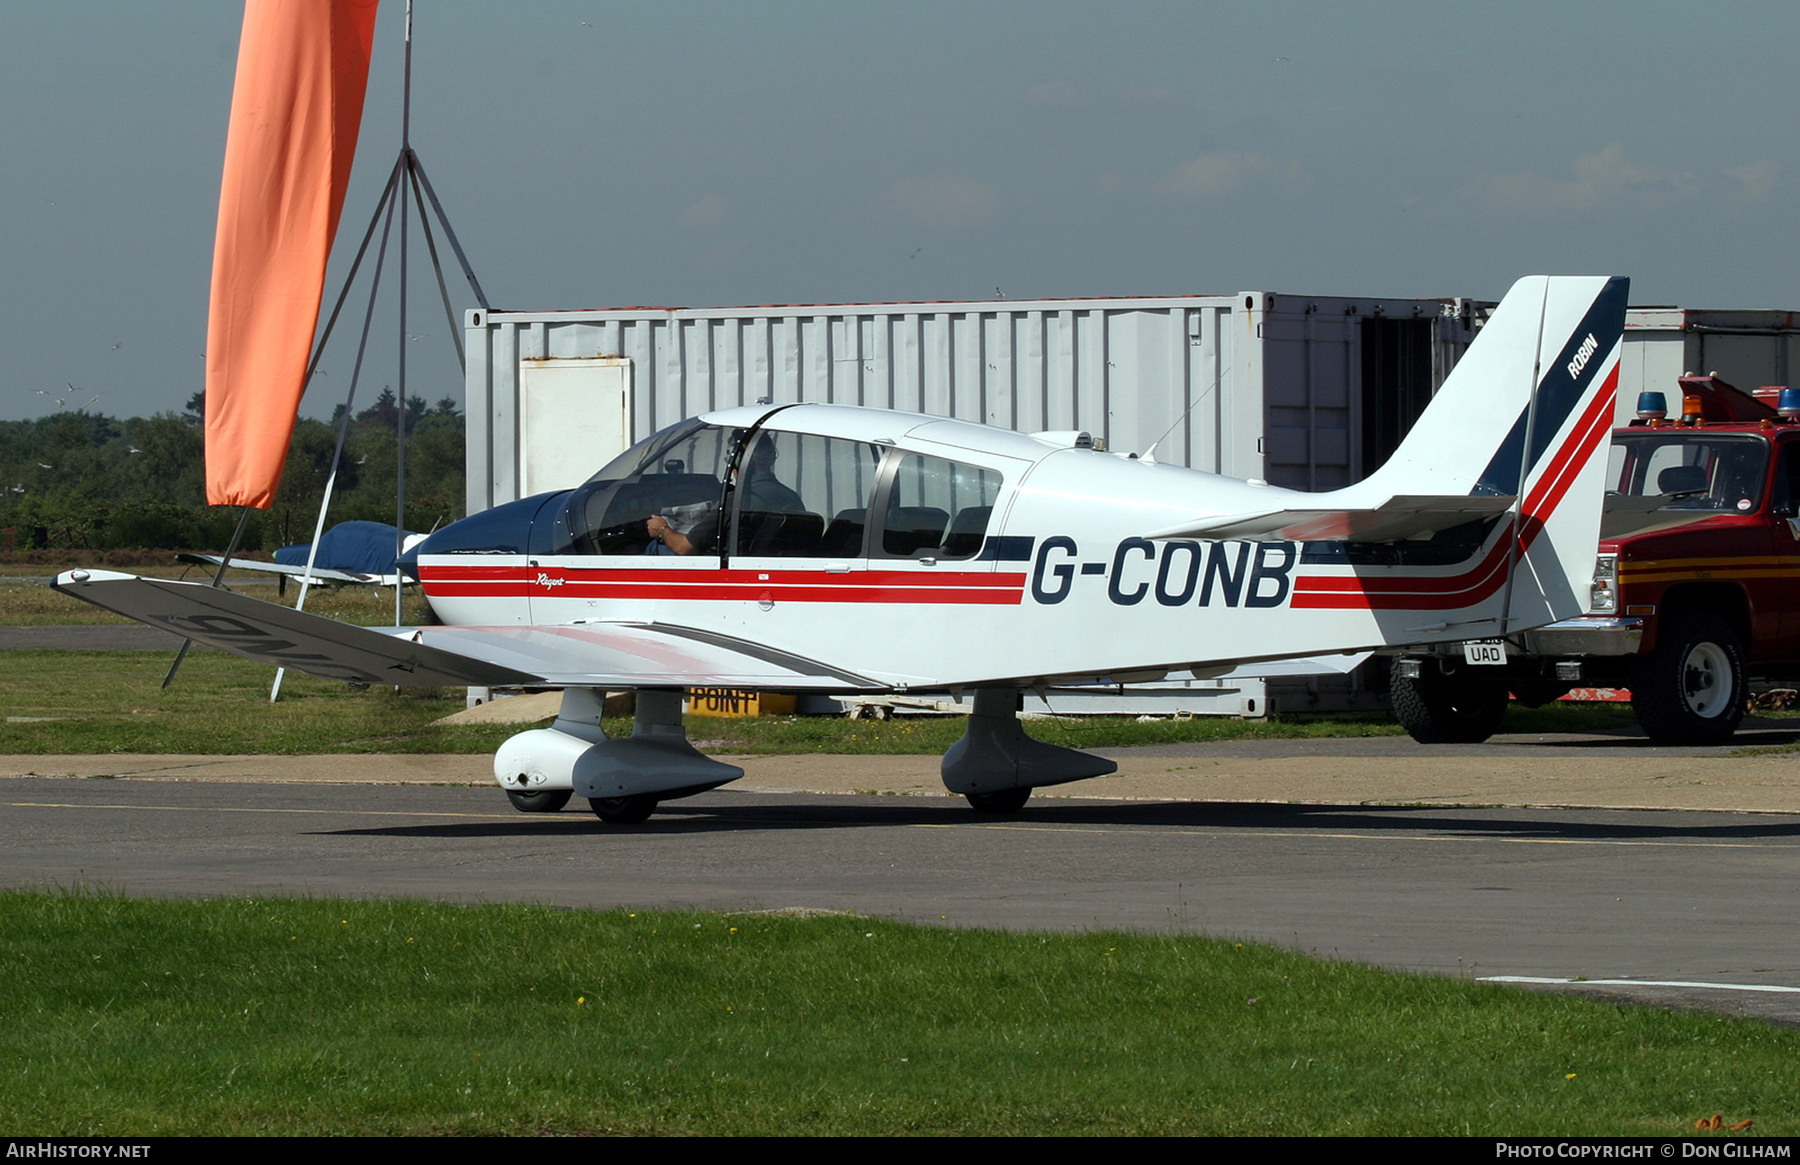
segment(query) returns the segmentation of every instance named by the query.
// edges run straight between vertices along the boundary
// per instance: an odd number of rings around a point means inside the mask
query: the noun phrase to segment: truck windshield
[[[1609,493],[1631,496],[1669,496],[1668,508],[1750,513],[1760,504],[1767,474],[1769,444],[1756,436],[1720,434],[1688,429],[1684,430],[1655,430],[1615,435],[1609,458]]]

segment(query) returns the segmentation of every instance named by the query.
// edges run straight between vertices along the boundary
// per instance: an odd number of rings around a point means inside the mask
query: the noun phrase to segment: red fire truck
[[[1672,744],[1716,743],[1731,738],[1744,713],[1752,680],[1786,682],[1800,674],[1800,389],[1772,387],[1744,393],[1714,376],[1681,376],[1682,406],[1678,419],[1668,417],[1663,393],[1645,392],[1639,400],[1637,421],[1614,431],[1601,538],[1586,615],[1506,638],[1401,655],[1393,664],[1391,702],[1398,720],[1421,742],[1478,742],[1495,732],[1510,696],[1534,707],[1579,687],[1627,687],[1638,720],[1653,742]]]

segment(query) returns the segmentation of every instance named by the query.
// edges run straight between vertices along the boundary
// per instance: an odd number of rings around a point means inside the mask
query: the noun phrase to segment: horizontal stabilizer
[[[1265,541],[1318,541],[1383,543],[1422,538],[1474,521],[1506,513],[1517,499],[1510,496],[1451,496],[1396,496],[1371,509],[1286,509],[1220,515],[1192,520],[1146,534],[1151,539],[1199,538],[1209,540]]]
[[[315,565],[310,572],[313,582],[334,585],[394,585],[399,576],[395,574],[376,574],[339,570]],[[229,568],[233,570],[281,575],[299,580],[308,573],[305,567],[232,557],[229,561]],[[222,556],[185,552],[177,555],[178,560],[187,563],[216,567],[227,561]]]
[[[1608,495],[1604,501],[1600,530],[1601,540],[1609,540],[1671,528],[1716,516],[1718,511],[1667,508],[1673,499],[1666,495],[1635,496],[1631,495]]]

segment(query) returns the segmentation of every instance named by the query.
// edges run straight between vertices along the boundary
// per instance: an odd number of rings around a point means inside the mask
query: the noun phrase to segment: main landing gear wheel
[[[589,803],[594,813],[605,823],[632,825],[643,823],[652,815],[658,804],[657,799],[649,794],[611,798],[590,798]]]
[[[1433,661],[1423,661],[1418,679],[1393,678],[1390,685],[1390,702],[1397,721],[1420,743],[1479,743],[1488,739],[1498,728],[1508,705],[1508,690],[1505,683],[1473,678],[1462,668],[1447,674],[1435,668]]]
[[[978,812],[990,814],[1008,814],[1017,812],[1025,805],[1031,794],[1031,787],[1024,787],[993,792],[964,794],[970,805]]]
[[[1742,647],[1735,632],[1726,622],[1709,614],[1692,614],[1664,624],[1655,650],[1640,660],[1631,688],[1634,711],[1647,736],[1658,744],[1691,745],[1721,743],[1731,738],[1744,715],[1746,700],[1745,666]]]
[[[508,790],[506,794],[513,807],[520,812],[533,813],[548,813],[560,811],[571,800],[572,792],[568,790],[557,790],[533,792],[520,792]]]

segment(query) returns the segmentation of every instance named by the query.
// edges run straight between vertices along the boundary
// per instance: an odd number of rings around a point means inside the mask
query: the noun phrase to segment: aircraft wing
[[[663,623],[594,622],[552,626],[370,628],[351,625],[196,582],[154,579],[98,570],[72,570],[57,577],[53,588],[131,618],[247,658],[325,678],[406,686],[686,687],[691,686],[834,690],[883,686],[870,678],[723,634]]]
[[[314,581],[337,585],[359,584],[393,586],[399,578],[398,574],[376,574],[338,570],[315,565],[310,573]],[[229,568],[235,570],[276,574],[298,579],[308,574],[304,567],[232,557],[229,561]],[[227,561],[220,556],[187,552],[177,555],[178,560],[189,563],[216,567]]]
[[[1395,542],[1428,536],[1472,521],[1504,514],[1516,500],[1513,496],[1395,496],[1371,509],[1281,509],[1235,513],[1195,519],[1147,533],[1149,539],[1201,538],[1209,540],[1286,541]]]

